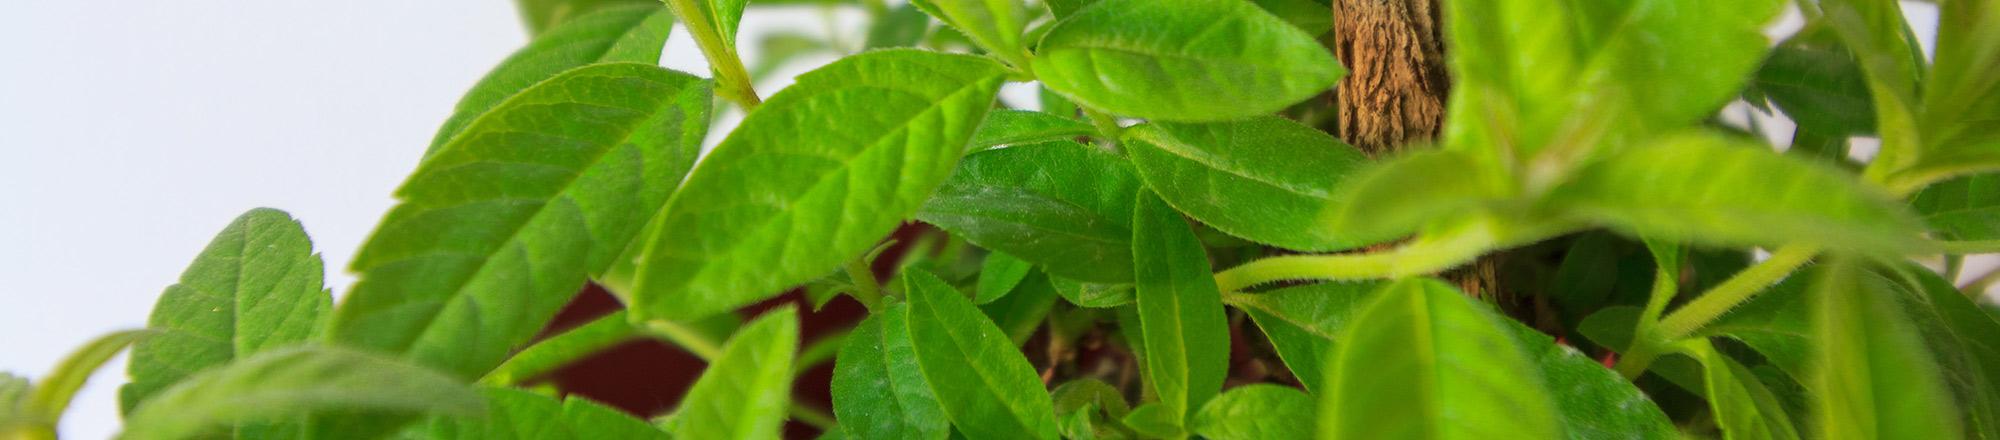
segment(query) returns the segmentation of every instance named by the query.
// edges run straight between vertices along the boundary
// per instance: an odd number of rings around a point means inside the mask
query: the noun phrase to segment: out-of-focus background
[[[69,350],[105,332],[143,326],[155,299],[218,230],[239,214],[259,205],[287,210],[302,221],[329,267],[328,285],[339,295],[353,279],[341,269],[392,201],[389,194],[411,169],[462,92],[527,39],[511,2],[500,0],[262,0],[102,1],[19,0],[0,15],[0,201],[0,357],[0,370],[38,378]],[[746,60],[759,59],[759,37],[778,31],[820,33],[837,30],[848,38],[860,38],[859,15],[803,7],[752,8],[740,27]],[[93,376],[60,428],[69,439],[108,438],[117,431],[116,388],[125,379],[123,357]],[[706,76],[708,68],[690,38],[678,28],[667,44],[663,65]],[[796,74],[833,59],[823,55],[800,59],[757,87],[767,97]],[[1928,3],[1904,4],[1925,43],[1935,34],[1936,8]],[[726,114],[710,140],[720,137],[739,115]],[[1786,32],[1797,27],[1795,16],[1774,27]]]

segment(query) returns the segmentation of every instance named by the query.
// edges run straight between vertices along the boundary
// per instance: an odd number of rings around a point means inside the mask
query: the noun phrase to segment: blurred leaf
[[[1194,433],[1213,440],[1308,440],[1313,438],[1312,423],[1300,423],[1315,418],[1314,399],[1294,388],[1268,384],[1252,384],[1231,389],[1207,403],[1193,418],[1190,428]]]
[[[930,23],[929,17],[914,4],[907,4],[890,9],[877,17],[869,26],[863,48],[870,49],[896,47],[909,47],[917,45],[928,32]]]
[[[1018,0],[912,0],[911,4],[961,32],[988,52],[994,54],[1018,68],[1025,68],[1022,63],[1027,55],[1026,43],[1022,37],[1027,23],[1030,19],[1025,2]]]
[[[128,374],[132,381],[119,389],[121,414],[127,414],[152,394],[191,375],[267,349],[304,342],[322,327],[330,312],[332,299],[323,282],[324,266],[301,225],[284,211],[259,207],[236,218],[205,247],[175,285],[169,286],[157,301],[147,325],[155,334],[134,344]]]
[[[1136,300],[1147,353],[1145,379],[1167,410],[1176,415],[1173,420],[1177,427],[1220,390],[1228,374],[1230,331],[1207,255],[1185,220],[1169,206],[1151,193],[1144,193],[1134,213],[1134,245],[1133,252],[1136,280]]]
[[[896,303],[871,316],[856,326],[839,354],[831,382],[831,392],[834,412],[840,422],[840,431],[854,438],[945,439],[950,431],[943,407],[925,379],[909,334],[909,308],[903,303]]]
[[[793,361],[799,346],[799,325],[796,307],[788,305],[767,312],[743,327],[725,343],[720,356],[710,360],[702,375],[683,396],[673,422],[662,426],[676,438],[697,439],[730,439],[743,440],[779,438],[786,417],[792,383]]]
[[[2000,323],[1949,281],[1921,266],[1905,262],[1897,267],[1872,270],[1866,275],[1886,279],[1899,295],[1911,321],[1927,344],[1943,374],[1942,380],[1961,410],[1968,430],[1980,438],[2000,438]]]
[[[1814,25],[1807,28],[1774,48],[1757,72],[1752,84],[1805,130],[1829,136],[1867,135],[1876,132],[1875,114],[1865,75],[1856,59],[1827,28]]]
[[[1320,220],[1324,230],[1339,231],[1351,242],[1372,244],[1403,237],[1431,223],[1446,218],[1457,218],[1485,203],[1492,193],[1480,175],[1480,168],[1465,154],[1453,151],[1424,150],[1388,159],[1358,170],[1332,192],[1345,195],[1325,209]]]
[[[515,0],[530,35],[538,37],[547,32],[552,33],[557,32],[553,28],[571,21],[580,21],[588,14],[603,9],[608,9],[628,5],[657,5],[657,1],[645,0]],[[663,28],[660,34],[663,39],[666,33]]]
[[[977,281],[974,300],[974,304],[986,304],[1005,296],[1023,282],[1033,270],[1033,266],[1029,263],[1001,252],[995,251],[989,253],[983,262]]]
[[[1268,12],[1299,28],[1309,35],[1317,37],[1330,31],[1333,26],[1333,12],[1327,3],[1311,0],[1253,0],[1254,3]]]
[[[1366,244],[1320,222],[1322,209],[1343,203],[1345,194],[1335,189],[1346,177],[1367,163],[1367,156],[1323,132],[1279,117],[1260,117],[1242,121],[1205,124],[1152,123],[1127,129],[1127,149],[1139,174],[1155,192],[1177,209],[1214,228],[1253,241],[1303,251],[1333,251]]]
[[[788,63],[804,56],[832,51],[828,44],[815,36],[794,32],[773,32],[763,36],[759,41],[759,56],[748,68],[748,73],[753,81],[761,81],[769,78]]]
[[[638,318],[684,319],[711,315],[756,302],[823,275],[872,248],[900,224],[946,179],[993,99],[1001,81],[1001,66],[979,57],[898,49],[873,51],[850,57],[805,74],[748,115],[742,124],[705,157],[665,209],[662,232],[643,249],[634,291],[624,298]]]
[[[1065,140],[978,152],[967,156],[957,170],[917,214],[918,218],[988,249],[1002,251],[1033,263],[1058,276],[1096,282],[1131,281],[1131,214],[1141,183],[1130,165],[1111,153]]]
[[[1874,160],[1886,163],[1887,169],[1900,170],[1915,162],[1923,146],[1916,127],[1919,108],[1918,95],[1924,68],[1918,47],[1897,2],[1882,0],[1820,0],[1824,19],[1853,53],[1866,74],[1878,124],[1877,131],[1883,147]]]
[[[262,352],[191,376],[155,394],[131,413],[121,439],[178,439],[191,437],[238,423],[281,420],[314,413],[373,414],[400,414],[433,413],[467,415],[479,414],[483,402],[478,393],[451,376],[402,361],[353,350],[331,347],[301,346]]]
[[[1043,2],[1050,10],[1056,19],[1060,20],[1074,14],[1076,12],[1098,1],[1099,0],[1043,0]]]
[[[1961,177],[1932,185],[1917,194],[1911,202],[1911,206],[1920,214],[1933,232],[1934,238],[1949,240],[1991,240],[2000,239],[2000,173],[1988,173]]]
[[[1939,5],[1935,58],[1936,62],[1923,85],[1925,107],[1921,123],[1923,136],[1932,146],[1925,161],[1942,165],[1979,158],[1988,170],[2000,166],[2000,76],[1993,73],[2000,70],[2000,36],[1992,30],[2000,28],[2000,6],[1984,0],[1941,1]]]
[[[475,417],[439,417],[432,419],[423,438],[435,440],[491,440],[514,439],[559,440],[609,439],[668,440],[669,434],[645,422],[608,407],[579,398],[569,398],[559,403],[556,399],[524,390],[504,388],[488,388],[479,390],[487,402],[486,412]]]
[[[982,150],[997,146],[1024,144],[1048,141],[1068,140],[1097,133],[1095,128],[1088,123],[1050,113],[1003,109],[990,112],[986,120],[974,135],[970,146],[971,150]]]
[[[65,357],[35,385],[25,404],[28,413],[22,415],[31,420],[52,428],[58,425],[72,400],[92,374],[118,354],[134,343],[142,341],[156,332],[149,330],[122,330],[99,336],[73,351]]]
[[[1842,249],[1873,251],[1906,250],[1918,246],[1917,235],[1921,230],[1913,216],[1878,191],[1862,185],[1840,171],[1711,134],[1674,137],[1646,147],[1625,151],[1579,171],[1573,180],[1549,194],[1549,203],[1561,210],[1644,237],[1724,245],[1764,245],[1804,243]]]
[[[955,426],[969,439],[1053,439],[1057,437],[1056,424],[1050,400],[1033,368],[1017,348],[1008,343],[1000,329],[954,289],[926,271],[916,270],[905,273],[910,309],[909,331],[921,370]]]
[[[333,316],[331,339],[347,345],[400,355],[467,380],[483,375],[536,333],[584,284],[586,276],[604,271],[667,199],[673,188],[660,182],[677,182],[693,161],[705,132],[710,95],[705,80],[653,66],[620,63],[579,67],[538,84],[497,105],[422,164],[396,192],[399,201],[356,255],[351,268],[359,278]]]
[[[1817,398],[1818,438],[1864,438],[1925,439],[1964,438],[1951,398],[1941,380],[1940,371],[1911,323],[1900,312],[1892,293],[1878,278],[1866,277],[1856,263],[1836,260],[1816,279],[1812,299],[1815,354],[1813,372],[1808,386]]]
[[[1307,34],[1249,3],[1238,0],[1186,0],[1170,2],[1147,0],[1100,0],[1060,21],[1041,41],[1033,61],[1033,72],[1045,85],[1084,106],[1116,114],[1166,121],[1219,121],[1271,113],[1325,91],[1346,72],[1328,50]]]
[[[1534,367],[1511,331],[1498,321],[1498,317],[1444,283],[1427,279],[1406,279],[1386,287],[1354,318],[1329,364],[1329,391],[1318,396],[1320,438],[1564,438],[1553,397],[1538,377],[1524,377],[1517,373]],[[1384,405],[1380,402],[1401,402],[1395,405]]]
[[[1766,388],[1748,368],[1716,351],[1710,343],[1703,339],[1684,343],[1682,351],[1698,360],[1704,368],[1704,392],[1718,426],[1727,439],[1783,440],[1800,438],[1785,410],[1772,392]]]
[[[571,69],[597,63],[627,62],[653,65],[658,64],[666,40],[674,24],[674,16],[655,2],[632,0],[519,0],[524,8],[548,8],[555,11],[585,10],[589,12],[548,30],[514,53],[489,72],[460,99],[450,117],[442,124],[425,153],[427,157],[435,154],[482,116],[504,101],[539,83]],[[706,114],[699,122],[706,125]]]

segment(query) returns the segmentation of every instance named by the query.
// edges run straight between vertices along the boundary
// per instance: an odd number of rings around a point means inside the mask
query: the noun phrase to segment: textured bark
[[[1438,0],[1338,0],[1335,10],[1334,37],[1336,55],[1351,72],[1338,86],[1339,136],[1350,144],[1375,155],[1394,152],[1413,142],[1428,142],[1436,137],[1441,126],[1449,83],[1445,65]]]

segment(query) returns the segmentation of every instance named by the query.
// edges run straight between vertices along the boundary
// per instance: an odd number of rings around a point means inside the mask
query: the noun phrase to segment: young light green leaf
[[[841,432],[853,438],[945,439],[950,431],[942,405],[923,376],[909,333],[909,307],[903,303],[896,303],[869,317],[854,328],[837,358],[831,384],[833,407]]]
[[[1339,231],[1349,243],[1376,243],[1403,237],[1439,219],[1461,217],[1464,212],[1480,207],[1493,192],[1481,175],[1481,168],[1467,155],[1458,151],[1426,150],[1389,159],[1360,170],[1337,187],[1332,193],[1344,195],[1322,211],[1320,230]]]
[[[1007,109],[991,111],[982,125],[974,135],[969,148],[975,151],[1003,145],[1012,145],[1070,139],[1093,134],[1097,131],[1088,123],[1050,113]]]
[[[923,207],[916,217],[980,246],[1002,251],[1033,263],[1058,276],[1084,281],[1107,282],[1131,282],[1131,213],[1141,184],[1130,164],[1109,153],[1067,140],[984,151],[969,155],[952,176]]]
[[[1916,195],[1910,204],[1931,228],[1934,238],[1949,240],[2000,240],[2000,173],[1988,173],[1961,177],[1932,185]]]
[[[1387,287],[1353,319],[1329,365],[1329,392],[1319,394],[1320,438],[1407,438],[1454,439],[1525,438],[1564,438],[1551,394],[1543,386],[1541,378],[1518,374],[1534,367],[1511,332],[1488,311],[1444,283],[1427,279],[1405,279]],[[1395,405],[1378,404],[1391,401],[1402,403]]]
[[[479,394],[451,376],[397,360],[363,352],[333,347],[301,346],[262,352],[194,375],[154,395],[130,414],[122,439],[182,439],[236,423],[283,420],[292,417],[325,412],[351,414],[359,412],[401,414],[430,413],[469,415],[478,413],[483,404]]]
[[[552,1],[532,1],[560,11],[594,7],[577,3],[619,4],[579,16],[538,36],[525,47],[517,51],[491,71],[460,99],[453,112],[435,135],[425,155],[434,154],[481,116],[508,98],[568,70],[594,63],[626,62],[656,65],[673,24],[673,16],[655,2],[616,0],[590,0],[559,4]],[[531,8],[531,3],[523,3],[523,9]]]
[[[1072,304],[1083,307],[1098,308],[1117,307],[1132,303],[1134,286],[1130,283],[1098,283],[1079,281],[1052,275],[1048,278],[1058,294]]]
[[[1190,424],[1192,432],[1210,440],[1307,440],[1313,438],[1313,424],[1303,422],[1315,419],[1314,399],[1305,393],[1293,388],[1268,384],[1253,384],[1228,390],[1209,402],[1196,413]]]
[[[178,283],[167,288],[155,305],[147,326],[156,333],[134,345],[128,371],[131,381],[120,389],[120,411],[126,414],[152,394],[192,374],[265,350],[306,341],[320,329],[330,313],[332,298],[323,285],[324,266],[301,225],[283,211],[261,207],[239,216],[214,238],[181,276]]]
[[[1024,68],[1028,55],[1023,35],[1027,23],[1030,19],[1025,2],[1017,0],[912,0],[911,4],[958,30],[988,52],[1018,67]]]
[[[1850,261],[1835,261],[1822,272],[1812,295],[1815,365],[1808,387],[1816,396],[1817,437],[1828,438],[1964,438],[1950,395],[1942,384],[1939,368],[1882,279],[1865,276],[1860,266]]]
[[[779,438],[789,403],[794,357],[799,347],[799,325],[796,308],[788,305],[768,312],[743,327],[723,347],[721,355],[711,360],[702,376],[683,397],[673,421],[664,427],[677,438],[749,440]]]
[[[1368,161],[1366,155],[1323,132],[1283,118],[1269,116],[1234,122],[1202,124],[1156,123],[1133,127],[1125,132],[1130,157],[1142,178],[1160,197],[1177,209],[1214,228],[1250,240],[1301,251],[1331,251],[1363,244],[1321,223],[1321,210],[1341,203],[1345,195],[1335,190],[1341,181]]]
[[[979,57],[900,49],[875,51],[849,57],[806,74],[751,113],[731,135],[705,157],[665,209],[662,231],[643,251],[634,291],[624,295],[636,318],[683,319],[712,315],[760,300],[823,275],[873,247],[906,218],[949,176],[971,135],[994,100],[1004,72],[999,65]]]
[[[431,420],[423,438],[434,440],[532,439],[545,440],[631,439],[638,440],[666,440],[670,438],[667,433],[645,422],[600,404],[573,397],[559,403],[556,399],[525,390],[504,388],[489,388],[480,390],[487,403],[486,413],[471,417],[438,417]]]
[[[634,64],[601,64],[568,71],[517,94],[488,112],[424,163],[396,193],[401,203],[389,212],[350,266],[360,277],[333,318],[331,339],[354,346],[398,354],[463,378],[478,378],[533,335],[583,284],[587,275],[603,272],[666,199],[699,151],[711,98],[705,81],[658,67]]]
[[[1727,245],[1808,243],[1835,248],[1868,251],[1913,249],[1920,228],[1912,215],[1883,195],[1836,169],[1714,135],[1688,135],[1625,151],[1590,166],[1548,196],[1550,204],[1566,212],[1647,237]]]
[[[1247,312],[1272,343],[1282,361],[1308,390],[1316,394],[1330,392],[1322,381],[1326,378],[1324,364],[1333,353],[1334,341],[1354,315],[1385,284],[1378,282],[1362,282],[1350,283],[1330,282],[1283,288],[1255,294],[1229,294],[1224,299],[1228,304]]]
[[[1167,410],[1179,415],[1174,421],[1184,420],[1220,390],[1227,375],[1230,347],[1228,324],[1207,256],[1198,239],[1181,215],[1151,193],[1144,193],[1135,209],[1133,254],[1136,280],[1136,300],[1145,341],[1147,381]]]
[[[1130,412],[1129,405],[1120,391],[1099,379],[1085,378],[1063,383],[1050,392],[1056,416],[1063,421],[1061,432],[1064,438],[1074,439],[1121,438],[1125,433],[1120,420]]]
[[[1148,0],[1101,0],[1060,21],[1042,38],[1032,63],[1033,72],[1046,86],[1087,107],[1118,114],[1158,120],[1195,122],[1229,120],[1274,112],[1326,90],[1346,72],[1328,50],[1306,33],[1244,0],[1187,0],[1171,2]]]
[[[990,303],[979,306],[980,310],[996,324],[1016,347],[1021,346],[1041,328],[1046,318],[1057,300],[1057,295],[1047,276],[1039,273],[1031,274],[1021,283],[1016,292]]]
[[[155,332],[148,330],[123,330],[100,336],[69,354],[36,384],[26,403],[27,413],[23,415],[50,428],[58,425],[70,402],[92,374],[112,358],[133,344],[150,336]]]
[[[531,36],[539,36],[546,32],[553,32],[552,28],[573,20],[582,20],[587,14],[600,10],[626,5],[656,5],[657,1],[645,0],[517,0],[516,2],[528,31]]]
[[[990,303],[1008,294],[1028,278],[1033,268],[1032,264],[998,251],[989,253],[983,262],[976,284],[974,304]]]
[[[1705,340],[1694,340],[1682,344],[1682,352],[1698,360],[1703,365],[1705,397],[1725,438],[1749,440],[1777,440],[1796,439],[1800,437],[1782,405],[1748,368],[1715,350],[1712,344]]]
[[[1057,437],[1056,424],[1050,399],[1034,369],[996,326],[959,293],[934,275],[921,270],[911,270],[904,277],[910,303],[909,329],[917,360],[925,378],[944,407],[946,415],[966,437],[974,440],[993,439],[1053,439]]]

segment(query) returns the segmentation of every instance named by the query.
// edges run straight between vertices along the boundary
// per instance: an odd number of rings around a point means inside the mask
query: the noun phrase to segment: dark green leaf
[[[1054,439],[1058,434],[1050,400],[1033,368],[997,327],[960,294],[935,276],[921,270],[911,270],[904,275],[910,303],[909,331],[921,370],[955,426],[970,439]]]
[[[1137,126],[1127,131],[1127,149],[1137,170],[1148,186],[1174,207],[1209,226],[1248,240],[1304,251],[1332,251],[1364,244],[1322,223],[1322,210],[1341,203],[1345,195],[1335,190],[1342,180],[1367,162],[1367,156],[1323,132],[1279,117],[1262,117],[1236,122],[1201,124],[1154,123]]]
[[[474,121],[467,130],[425,161],[396,193],[400,201],[357,254],[351,267],[360,278],[334,315],[331,331],[335,341],[403,356],[469,380],[482,375],[537,332],[583,284],[587,275],[604,271],[666,199],[692,162],[705,132],[710,97],[706,81],[658,67],[634,64],[601,64],[568,71],[517,94]]]
[[[612,439],[665,440],[669,438],[667,433],[645,422],[608,407],[579,398],[570,398],[560,403],[553,398],[518,389],[490,388],[480,390],[487,402],[486,412],[475,417],[439,417],[432,420],[424,438],[435,440],[506,440],[510,439],[561,440]]]
[[[237,423],[278,420],[321,412],[428,413],[471,415],[479,413],[483,403],[477,392],[451,376],[390,358],[342,348],[302,346],[262,352],[191,376],[155,394],[131,413],[122,439],[181,439]]]
[[[970,149],[981,150],[996,146],[1020,144],[1070,139],[1095,133],[1095,128],[1084,122],[1050,113],[1018,110],[995,110],[988,114],[987,118],[972,138]]]
[[[1935,238],[1949,240],[2000,240],[2000,174],[1989,173],[1962,177],[1935,184],[1917,194],[1911,204],[1920,214],[1931,229]]]
[[[950,431],[943,408],[924,377],[909,335],[908,306],[898,302],[871,316],[855,327],[838,357],[831,382],[831,392],[834,412],[840,421],[840,430],[854,438],[945,439]]]
[[[1831,136],[1865,135],[1874,133],[1876,128],[1875,113],[1869,92],[1866,78],[1854,56],[1824,27],[1812,26],[1773,49],[1757,72],[1752,84],[1805,130]]]
[[[594,63],[627,62],[645,64],[657,64],[673,24],[673,16],[664,8],[650,2],[627,0],[570,0],[574,3],[626,3],[579,16],[538,36],[525,47],[517,51],[491,71],[460,99],[453,112],[435,135],[425,155],[433,155],[480,117],[507,99],[562,72]],[[551,5],[562,11],[592,6],[576,4]],[[554,0],[530,0],[522,6],[527,9],[530,3],[554,3]],[[706,124],[705,114],[696,122]]]
[[[1015,346],[1023,345],[1042,325],[1046,317],[1057,300],[1057,296],[1047,276],[1038,273],[1031,275],[1022,282],[1015,293],[988,304],[981,305],[980,310],[989,317],[1005,333]]]
[[[1134,244],[1133,252],[1136,280],[1136,300],[1145,341],[1147,381],[1167,410],[1179,415],[1175,421],[1183,420],[1219,391],[1227,375],[1230,347],[1228,323],[1205,251],[1182,216],[1156,196],[1143,194],[1134,214]]]
[[[1201,408],[1191,421],[1191,431],[1208,439],[1215,440],[1304,440],[1313,438],[1313,424],[1305,422],[1315,418],[1314,399],[1295,388],[1266,384],[1254,384],[1235,388],[1221,394]]]
[[[974,304],[988,304],[1006,295],[1012,291],[1028,277],[1033,268],[1031,264],[1001,252],[995,251],[989,253],[983,262],[976,286]]]
[[[1815,285],[1812,300],[1815,355],[1813,373],[1807,384],[1816,397],[1817,437],[1829,438],[1943,439],[1964,437],[1950,397],[1941,380],[1939,369],[1914,327],[1901,312],[1884,280],[1867,276],[1857,264],[1838,260],[1822,272]]]
[[[799,327],[797,311],[793,306],[785,306],[768,312],[743,327],[724,345],[721,355],[711,360],[703,374],[683,397],[672,423],[663,426],[677,438],[696,439],[729,439],[742,440],[778,438],[787,413],[792,379],[794,357],[799,347]]]
[[[1141,184],[1130,164],[1107,152],[1066,140],[984,151],[969,155],[947,182],[917,213],[917,217],[985,248],[999,250],[1035,264],[1058,276],[1085,281],[1120,282],[1131,281],[1131,213]]]
[[[329,314],[332,298],[323,285],[324,266],[301,225],[284,212],[262,207],[243,214],[218,234],[180,277],[179,283],[168,287],[155,305],[147,326],[156,333],[134,345],[128,373],[132,381],[120,389],[121,413],[127,413],[154,393],[192,374],[271,348],[303,342],[320,329]]]
[[[1252,0],[1255,4],[1274,15],[1299,28],[1309,35],[1319,36],[1331,30],[1333,23],[1333,12],[1328,3],[1312,0]]]
[[[1734,360],[1720,353],[1707,341],[1685,342],[1682,351],[1700,361],[1704,372],[1704,392],[1720,429],[1726,438],[1746,440],[1779,440],[1800,438],[1785,410],[1772,392],[1764,386],[1753,372]]]
[[[1929,270],[1910,262],[1891,269],[1876,269],[1869,274],[1892,280],[1911,320],[1929,347],[1943,373],[1944,383],[1965,415],[1967,429],[1981,438],[2000,438],[2000,345],[2000,323],[1950,282]]]
[[[1133,300],[1133,292],[1134,286],[1130,283],[1098,283],[1078,281],[1051,275],[1049,279],[1059,295],[1072,304],[1083,307],[1100,308],[1115,307],[1130,304]]]
[[[1714,135],[1691,135],[1667,139],[1653,145],[1628,150],[1581,170],[1574,179],[1553,191],[1549,198],[1558,209],[1646,237],[1728,245],[1759,245],[1807,243],[1836,248],[1868,251],[1901,250],[1915,248],[1920,228],[1913,216],[1875,189],[1861,185],[1849,175],[1824,165],[1777,154],[1767,149]]]
[[[732,134],[706,156],[665,209],[662,232],[643,249],[634,292],[625,296],[636,317],[682,319],[711,315],[752,303],[823,275],[872,248],[907,217],[949,176],[973,131],[993,101],[1002,78],[1001,66],[979,57],[897,49],[875,51],[849,57],[806,74],[752,112]]]
[[[1432,438],[1455,439],[1525,438],[1564,438],[1552,394],[1543,387],[1541,378],[1518,374],[1534,367],[1509,328],[1504,327],[1492,313],[1442,282],[1425,279],[1407,279],[1387,287],[1353,319],[1329,365],[1329,392],[1319,394],[1320,438]]]
[[[1580,440],[1611,438],[1676,439],[1680,438],[1672,422],[1649,397],[1617,373],[1573,348],[1556,343],[1553,338],[1518,322],[1503,319],[1504,325],[1512,329],[1518,341],[1538,368],[1541,380],[1555,404],[1569,439]]]
[[[1327,48],[1299,29],[1243,0],[1187,0],[1168,2],[1149,0],[1101,0],[1060,21],[1041,41],[1032,64],[1034,73],[1045,85],[1084,106],[1123,115],[1170,121],[1218,121],[1271,113],[1327,90],[1345,71]]]
[[[1330,392],[1323,381],[1326,377],[1324,363],[1330,359],[1335,340],[1357,312],[1385,284],[1377,282],[1339,283],[1335,282],[1289,287],[1256,294],[1231,294],[1224,299],[1231,305],[1246,311],[1272,342],[1282,361],[1308,390],[1318,394]]]

